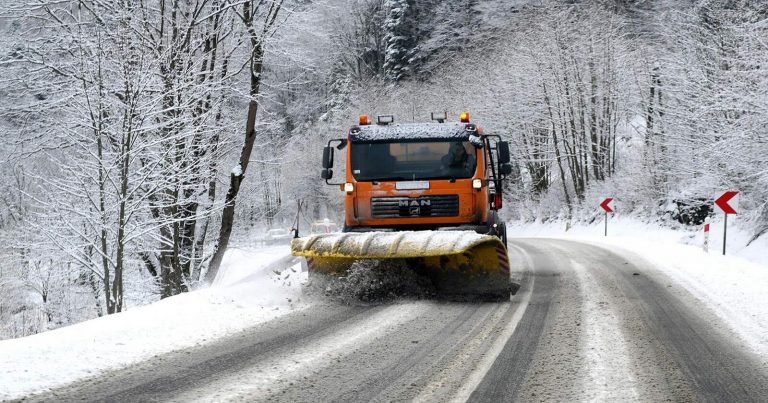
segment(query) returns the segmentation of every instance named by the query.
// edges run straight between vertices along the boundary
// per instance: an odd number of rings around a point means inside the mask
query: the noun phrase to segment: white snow
[[[608,237],[604,236],[603,220],[599,220],[590,225],[575,225],[566,232],[564,222],[546,223],[522,223],[512,222],[508,224],[508,237],[543,237],[573,239],[609,246],[617,250],[624,249],[641,256],[686,289],[722,319],[724,323],[749,344],[756,353],[768,358],[768,235],[746,246],[750,234],[738,227],[738,221],[732,215],[729,219],[727,255],[722,257],[722,215],[712,221],[709,253],[702,251],[703,231],[686,229],[682,226],[675,229],[662,227],[656,224],[644,223],[636,219],[614,217],[609,220]]]
[[[415,123],[397,124],[385,125],[369,125],[359,126],[359,132],[352,132],[353,140],[362,141],[390,140],[403,139],[456,139],[467,138],[470,133],[465,130],[465,124],[431,123]]]
[[[301,284],[307,276],[289,256],[287,245],[260,250],[230,249],[225,256],[220,273],[212,287],[168,298],[153,304],[28,337],[0,341],[0,400],[14,399],[95,375],[101,372],[121,368],[157,355],[202,344],[294,311],[306,308],[308,303],[301,301]]]
[[[610,301],[609,291],[601,287],[591,271],[578,261],[571,260],[572,267],[584,286],[582,289],[585,313],[582,319],[583,331],[590,336],[584,339],[585,360],[589,363],[589,370],[584,373],[585,392],[589,395],[587,401],[640,401],[640,396],[637,389],[638,381],[632,369],[626,335],[622,334],[620,320],[615,311],[611,309],[606,309],[600,305],[600,301]]]
[[[232,168],[231,173],[232,175],[237,176],[242,176],[243,172],[242,167],[239,163],[237,165]]]

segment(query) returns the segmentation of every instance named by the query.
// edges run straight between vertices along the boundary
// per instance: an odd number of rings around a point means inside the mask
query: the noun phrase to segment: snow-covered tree
[[[406,0],[387,0],[388,15],[384,23],[386,47],[383,69],[387,78],[394,81],[399,81],[414,74],[418,56],[417,41],[417,27],[414,22],[414,15],[417,10],[412,1]]]

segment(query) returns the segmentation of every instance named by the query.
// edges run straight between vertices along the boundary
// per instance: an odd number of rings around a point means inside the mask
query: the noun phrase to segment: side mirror
[[[328,168],[321,170],[321,178],[325,180],[328,180],[332,178],[333,174],[333,170],[329,168]]]
[[[322,167],[325,169],[329,169],[333,167],[333,161],[334,151],[332,147],[328,146],[324,147],[323,152]]]
[[[500,141],[497,143],[498,153],[498,160],[499,164],[508,164],[510,161],[510,153],[509,146],[508,142],[504,141]]]
[[[505,163],[500,166],[500,173],[505,176],[510,175],[512,172],[512,167],[509,163]]]

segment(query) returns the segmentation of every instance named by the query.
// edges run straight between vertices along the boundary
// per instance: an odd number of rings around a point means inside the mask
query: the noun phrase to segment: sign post
[[[710,218],[706,216],[705,220],[704,229],[704,239],[703,248],[704,252],[708,252],[709,241],[710,229]]]
[[[605,214],[605,219],[604,236],[608,237],[607,236],[608,224],[608,213],[612,213],[614,212],[613,208],[612,203],[614,199],[610,197],[606,197],[600,204],[600,207],[604,210]]]
[[[723,193],[723,194],[716,198],[714,202],[718,209],[722,211],[724,215],[723,236],[722,254],[725,255],[726,253],[727,225],[727,218],[729,214],[737,214],[738,200],[738,191],[729,190]]]

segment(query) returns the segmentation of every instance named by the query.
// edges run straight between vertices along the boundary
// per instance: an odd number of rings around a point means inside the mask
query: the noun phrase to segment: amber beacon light
[[[367,115],[363,114],[361,115],[359,115],[359,125],[368,125],[369,123],[369,119]]]
[[[468,123],[470,120],[470,116],[468,112],[461,112],[460,115],[460,122],[464,123]]]

